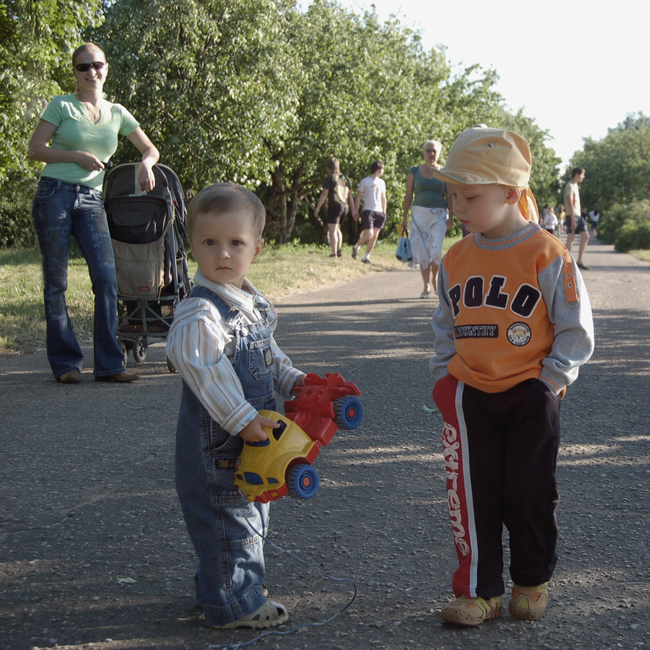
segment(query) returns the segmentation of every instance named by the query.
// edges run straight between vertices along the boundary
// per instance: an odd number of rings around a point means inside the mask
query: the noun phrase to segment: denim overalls
[[[265,573],[262,538],[252,530],[251,526],[264,535],[268,524],[268,504],[248,502],[234,485],[234,465],[244,443],[239,435],[231,435],[214,421],[184,380],[176,443],[176,486],[184,516],[199,562],[195,577],[197,601],[203,604],[206,625],[223,625],[247,616],[261,607],[267,601],[260,590]],[[275,410],[273,366],[270,331],[267,323],[268,303],[259,297],[254,300],[263,319],[248,325],[238,310],[231,307],[211,290],[195,285],[189,297],[200,297],[211,301],[219,311],[234,336],[236,350],[231,362],[240,381],[247,401],[257,409]]]

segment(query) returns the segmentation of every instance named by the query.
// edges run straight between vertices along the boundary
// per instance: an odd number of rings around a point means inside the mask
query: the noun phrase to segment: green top
[[[118,134],[124,136],[133,132],[140,125],[135,119],[123,106],[103,100],[100,101],[101,115],[97,124],[93,123],[85,106],[75,95],[61,95],[53,98],[40,118],[58,127],[49,145],[54,149],[83,151],[91,153],[103,162],[107,162],[116,150],[118,142]],[[41,175],[70,183],[84,185],[101,191],[105,171],[89,171],[74,162],[47,163]]]
[[[419,170],[419,165],[410,168],[409,171],[414,177],[414,199],[411,205],[429,208],[446,208],[445,191],[445,183],[435,178],[428,179],[423,177]]]

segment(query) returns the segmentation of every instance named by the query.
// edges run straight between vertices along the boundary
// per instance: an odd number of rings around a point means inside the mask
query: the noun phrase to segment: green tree
[[[19,177],[32,174],[36,166],[27,163],[26,152],[30,137],[47,102],[56,94],[73,91],[73,77],[71,73],[71,53],[82,41],[82,31],[89,26],[98,25],[103,18],[101,0],[3,0],[0,4],[0,129],[2,144],[0,150],[0,183],[7,181],[9,174]]]
[[[290,237],[299,210],[322,235],[326,230],[313,218],[313,208],[325,171],[324,160],[333,155],[341,160],[343,171],[353,179],[353,187],[367,172],[372,159],[382,159],[387,165],[386,179],[390,204],[394,208],[394,185],[404,183],[399,170],[406,153],[429,136],[433,120],[426,116],[426,126],[422,122],[423,114],[435,114],[431,97],[449,73],[443,57],[437,53],[423,53],[419,45],[419,38],[394,20],[381,25],[373,12],[360,17],[333,2],[316,1],[302,14],[294,14],[291,27],[287,34],[290,50],[300,53],[298,68],[294,70],[298,95],[296,119],[285,134],[268,133],[265,143],[272,158],[277,161],[271,181],[261,186],[272,219],[277,225],[283,242]],[[416,94],[426,88],[426,92],[418,98]]]
[[[624,252],[634,249],[650,249],[650,199],[634,200],[629,204],[625,205],[616,204],[611,206],[606,214],[602,214],[598,225],[598,238],[607,243],[614,244],[617,250]]]
[[[331,1],[317,0],[304,12],[299,11],[292,0],[249,3],[244,0],[118,0],[107,9],[105,22],[93,37],[105,49],[112,65],[106,88],[114,100],[126,104],[161,151],[161,161],[176,169],[187,186],[197,188],[223,178],[246,184],[259,193],[269,210],[269,232],[288,242],[298,217],[312,219],[312,225],[324,232],[313,216],[314,191],[321,185],[326,157],[337,155],[346,173],[357,180],[366,175],[372,159],[383,159],[388,168],[387,179],[392,210],[399,209],[407,168],[418,160],[421,144],[426,138],[450,139],[453,132],[489,114],[501,98],[492,90],[494,73],[477,74],[475,67],[453,78],[442,50],[423,51],[419,35],[402,27],[395,18],[381,25],[373,11],[360,17]],[[115,157],[118,162],[131,154],[125,148]]]
[[[473,67],[456,76],[452,75],[442,48],[424,51],[419,34],[401,26],[395,17],[381,25],[374,11],[360,17],[329,0],[315,0],[304,14],[295,15],[288,36],[291,51],[300,52],[300,68],[294,73],[300,81],[296,118],[280,142],[276,134],[270,133],[264,142],[277,165],[272,174],[272,182],[261,185],[271,216],[285,242],[290,235],[297,216],[309,220],[312,226],[324,234],[324,229],[313,217],[313,208],[325,172],[324,161],[333,155],[341,160],[343,171],[357,181],[368,174],[368,166],[374,158],[385,161],[389,216],[399,219],[408,168],[419,160],[422,143],[432,137],[449,142],[453,133],[489,114],[501,98],[492,88],[494,76],[491,72],[483,73]]]
[[[640,114],[630,115],[616,127],[609,130],[607,136],[598,141],[589,138],[585,140],[583,151],[576,154],[572,160],[572,166],[579,165],[585,168],[586,176],[581,185],[581,196],[584,206],[589,210],[595,207],[603,214],[616,204],[624,205],[650,198],[650,117]]]
[[[106,52],[111,66],[106,88],[112,99],[124,104],[136,117],[161,153],[161,161],[175,169],[187,188],[198,188],[215,181],[230,180],[254,187],[269,174],[272,163],[263,147],[263,138],[267,132],[284,132],[286,121],[292,119],[292,87],[284,81],[284,4],[273,0],[260,0],[252,4],[246,0],[117,0],[107,9],[105,23],[92,35]],[[116,161],[125,161],[133,152],[125,147],[117,152]]]

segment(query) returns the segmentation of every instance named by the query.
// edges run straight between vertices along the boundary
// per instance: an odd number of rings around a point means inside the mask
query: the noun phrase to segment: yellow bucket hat
[[[445,166],[441,170],[432,169],[434,177],[445,182],[468,184],[499,184],[523,190],[528,188],[532,161],[529,144],[526,139],[514,132],[500,129],[476,127],[462,132],[456,139],[449,153]]]
[[[446,165],[440,170],[432,169],[433,176],[445,182],[482,185],[487,184],[499,184],[523,191],[519,204],[521,213],[530,221],[539,222],[539,214],[535,199],[528,186],[532,164],[532,159],[528,141],[517,133],[510,131],[479,126],[464,131],[456,139],[448,155]]]

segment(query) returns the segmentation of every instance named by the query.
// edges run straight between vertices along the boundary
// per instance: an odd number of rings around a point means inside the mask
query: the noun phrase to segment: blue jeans
[[[245,617],[259,609],[267,600],[261,590],[265,572],[262,538],[258,533],[267,535],[269,504],[248,502],[234,484],[235,462],[242,450],[243,440],[239,435],[232,435],[215,422],[184,380],[176,441],[176,487],[187,527],[199,561],[195,579],[197,601],[203,605],[206,624],[210,626],[223,625]],[[266,320],[266,309],[257,302],[263,319],[256,323],[242,324],[238,313],[207,288],[196,286],[189,297],[199,296],[212,301],[219,310],[223,319],[233,328],[236,352],[230,361],[241,383],[246,400],[257,409],[275,409],[270,333]]]
[[[103,200],[102,192],[87,187],[45,177],[40,180],[32,207],[32,216],[37,233],[42,256],[44,284],[44,298],[47,333],[47,354],[54,376],[58,378],[72,370],[82,370],[83,355],[71,324],[65,300],[71,235],[76,241],[88,265],[94,296],[94,374],[100,377],[124,372],[124,358],[117,341],[117,285],[114,259]]]

